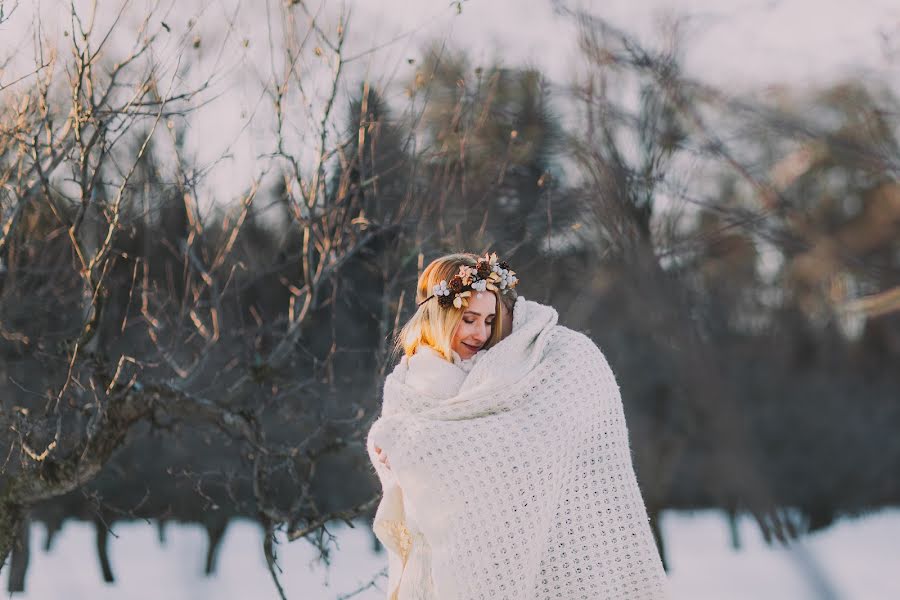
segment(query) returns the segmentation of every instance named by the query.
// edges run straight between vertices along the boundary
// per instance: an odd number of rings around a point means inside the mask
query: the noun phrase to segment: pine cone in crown
[[[498,264],[498,266],[502,269],[509,270],[509,263],[506,261],[500,261]]]
[[[491,272],[491,268],[490,264],[486,261],[479,261],[476,266],[477,273],[480,279],[485,279],[489,276]]]
[[[448,286],[451,291],[456,294],[462,291],[464,286],[462,279],[459,275],[452,277]]]
[[[444,308],[448,308],[453,306],[453,302],[456,294],[450,294],[448,295],[444,295],[438,296],[438,301],[440,306]]]

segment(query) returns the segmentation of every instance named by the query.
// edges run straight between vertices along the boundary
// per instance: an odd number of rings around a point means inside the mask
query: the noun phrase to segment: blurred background
[[[621,387],[638,478],[676,598],[899,598],[900,396],[900,6],[883,0],[833,7],[805,0],[574,2],[546,0],[376,1],[248,0],[0,0],[0,553],[3,581],[14,598],[383,598],[387,557],[369,528],[381,492],[363,442],[379,411],[381,384],[394,363],[390,341],[413,309],[416,276],[430,260],[448,251],[498,252],[520,274],[520,295],[556,306],[562,324],[589,334],[606,353]]]

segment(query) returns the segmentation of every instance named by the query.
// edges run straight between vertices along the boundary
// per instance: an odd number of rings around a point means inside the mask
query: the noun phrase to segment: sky
[[[900,64],[900,3],[890,0],[861,0],[853,3],[831,0],[598,0],[593,2],[565,3],[571,7],[580,7],[629,32],[651,45],[658,39],[661,23],[674,18],[686,19],[686,70],[697,78],[725,87],[764,86],[791,80],[813,84],[862,70],[878,73],[895,72]],[[509,62],[530,61],[540,65],[554,80],[565,81],[571,74],[574,53],[574,32],[569,19],[556,13],[551,0],[466,0],[459,15],[446,1],[370,0],[352,4],[358,19],[379,24],[370,34],[372,43],[380,43],[402,32],[419,31],[414,38],[425,39],[446,35],[457,44],[488,56],[501,55]]]
[[[660,44],[664,23],[680,19],[685,74],[735,94],[756,93],[787,85],[797,88],[824,84],[850,75],[900,83],[900,3],[895,0],[859,0],[852,2],[797,0],[604,0],[572,2],[564,0],[463,0],[459,3],[442,0],[305,0],[305,5],[326,31],[335,32],[341,15],[350,15],[345,56],[355,58],[343,65],[346,86],[340,89],[337,113],[344,111],[348,95],[367,79],[398,107],[405,101],[404,84],[414,77],[423,48],[435,42],[466,51],[474,64],[498,60],[509,66],[526,64],[540,68],[556,89],[563,89],[578,77],[580,65],[574,21],[557,10],[560,4],[604,18],[652,48]],[[195,103],[207,102],[187,123],[186,148],[206,174],[200,190],[199,204],[210,206],[214,199],[237,199],[272,161],[274,120],[273,102],[262,90],[280,70],[278,52],[286,21],[278,0],[104,0],[99,2],[92,39],[97,45],[116,18],[120,19],[105,47],[107,59],[124,54],[134,41],[145,14],[152,14],[146,31],[161,33],[152,57],[162,68],[162,89],[182,90],[212,77],[212,84]],[[33,70],[38,16],[43,52],[55,45],[69,53],[73,23],[69,0],[23,0],[0,29],[0,61],[11,56],[0,76],[0,87]],[[315,162],[318,126],[330,87],[328,79],[333,64],[327,47],[319,57],[311,55],[312,43],[303,57],[304,94],[286,105],[286,147],[307,166]],[[29,78],[0,91],[0,101],[26,92]],[[77,13],[87,22],[92,0],[74,0]],[[305,15],[294,8],[298,36],[306,29]]]

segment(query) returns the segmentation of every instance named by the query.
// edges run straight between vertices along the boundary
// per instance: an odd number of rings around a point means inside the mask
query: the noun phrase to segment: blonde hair
[[[416,295],[417,310],[400,331],[396,343],[396,352],[402,351],[407,356],[412,356],[421,345],[431,347],[447,360],[452,360],[451,345],[453,335],[462,318],[464,310],[451,307],[447,308],[441,307],[436,298],[426,299],[433,294],[433,287],[442,281],[449,281],[459,270],[461,266],[475,267],[479,257],[469,253],[455,253],[440,257],[434,260],[422,271],[417,282]],[[497,313],[494,318],[490,336],[485,345],[486,349],[497,343],[503,336],[500,310],[507,309],[497,292],[491,291],[494,295]]]

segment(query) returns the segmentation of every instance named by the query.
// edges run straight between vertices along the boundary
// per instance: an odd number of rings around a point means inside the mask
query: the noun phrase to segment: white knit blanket
[[[415,510],[415,523],[429,543],[435,596],[438,600],[666,599],[667,584],[633,468],[618,384],[603,354],[588,337],[558,325],[556,310],[520,297],[515,306],[512,334],[479,357],[456,394],[423,394],[407,384],[408,361],[402,361],[386,379],[382,414],[369,431],[368,449],[385,491],[373,527],[388,549],[390,585],[395,585],[405,549],[396,530],[406,511]],[[378,461],[372,449],[376,444],[388,455],[389,470]]]

